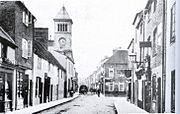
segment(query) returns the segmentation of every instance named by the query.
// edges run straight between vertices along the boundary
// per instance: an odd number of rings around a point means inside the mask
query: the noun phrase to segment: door
[[[28,107],[28,97],[29,99],[28,92],[29,79],[29,75],[24,75],[23,77],[23,81],[22,84],[23,82],[22,89],[22,94],[24,99],[23,103],[24,107]]]
[[[32,85],[32,80],[30,80],[30,87],[29,100],[29,106],[32,106],[32,98],[33,100],[32,92],[32,88],[33,90]]]
[[[175,113],[175,70],[171,72],[171,112],[174,113]]]
[[[159,76],[158,81],[158,88],[157,92],[158,96],[157,95],[158,99],[157,97],[158,102],[157,100],[158,106],[158,113],[162,112],[161,111],[161,78]]]

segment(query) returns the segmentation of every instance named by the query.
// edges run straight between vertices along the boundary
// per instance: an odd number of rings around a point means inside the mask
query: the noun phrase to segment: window
[[[123,91],[124,89],[124,88],[123,84],[118,85],[120,86],[119,89],[119,91]]]
[[[113,91],[113,82],[111,82],[110,85],[110,91]]]
[[[38,57],[37,66],[38,69],[41,69],[42,65],[42,59]]]
[[[65,26],[65,31],[67,31],[67,24],[65,24],[65,25],[64,28]]]
[[[5,45],[1,44],[1,57],[3,58],[7,58],[7,45]]]
[[[109,68],[109,77],[113,78],[114,76],[114,69],[113,68]]]
[[[175,4],[174,4],[171,9],[171,17],[170,30],[170,43],[174,43],[175,41],[175,17],[176,13],[175,15],[176,11],[175,12],[176,8],[175,10]]]
[[[22,38],[22,57],[27,59],[28,57],[28,43],[26,39]]]
[[[31,19],[30,21],[31,17],[29,17],[29,13],[28,13],[24,11],[23,12],[23,16],[22,19],[24,20],[22,20],[25,25],[28,26],[29,22],[31,22]]]
[[[60,32],[67,32],[68,30],[68,25],[66,24],[57,24],[57,31]]]
[[[52,70],[51,69],[51,65],[52,64],[48,63],[48,71]]]
[[[58,26],[57,31],[60,31],[60,24],[57,24],[57,28]]]
[[[32,41],[31,40],[27,40],[23,38],[22,39],[22,57],[28,59],[28,57],[32,57]]]
[[[28,57],[32,57],[32,41],[30,40],[28,40],[28,51],[27,49],[28,53]]]
[[[156,27],[153,32],[153,56],[155,56],[157,52],[157,27]]]

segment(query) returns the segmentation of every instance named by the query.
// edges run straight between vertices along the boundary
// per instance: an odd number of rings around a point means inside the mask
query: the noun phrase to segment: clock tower
[[[72,51],[71,44],[72,46],[72,26],[73,22],[71,18],[69,17],[68,13],[65,8],[64,5],[57,14],[55,18],[54,19],[54,47],[55,51],[57,51],[69,57],[73,60]]]

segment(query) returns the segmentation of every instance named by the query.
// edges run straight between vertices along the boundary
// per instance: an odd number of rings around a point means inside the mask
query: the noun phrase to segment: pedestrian
[[[97,90],[98,97],[100,97],[100,89]]]

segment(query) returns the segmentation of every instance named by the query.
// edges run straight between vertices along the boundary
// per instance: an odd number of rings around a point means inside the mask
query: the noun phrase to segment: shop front
[[[12,102],[13,104],[13,86],[14,82],[13,84],[14,76],[14,70],[11,66],[11,68],[3,65],[4,66],[0,66],[0,112],[12,111],[13,109]]]

